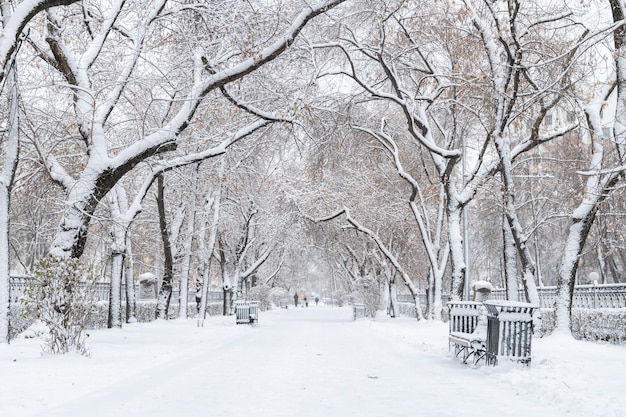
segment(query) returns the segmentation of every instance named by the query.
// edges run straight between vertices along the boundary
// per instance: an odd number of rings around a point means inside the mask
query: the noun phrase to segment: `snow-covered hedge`
[[[22,304],[11,304],[10,313],[11,317],[10,338],[13,339],[23,332],[36,322],[36,315],[32,312],[27,311]],[[107,324],[108,310],[108,302],[99,302],[96,303],[85,321],[85,329],[91,329],[106,328]],[[156,310],[156,301],[140,301],[136,303],[136,317],[138,322],[149,322],[155,320]],[[212,315],[222,315],[222,303],[212,303],[207,305],[207,314]],[[196,316],[197,312],[196,303],[190,303],[188,309],[190,317]],[[174,304],[170,308],[170,317],[173,319],[177,317],[178,310]]]
[[[622,343],[626,342],[626,308],[619,309],[573,309],[571,318],[572,332],[573,336],[577,339],[596,341],[605,341],[613,343]],[[554,309],[541,309],[542,325],[542,332],[547,335],[554,329],[555,321]]]
[[[572,324],[572,334],[577,339],[593,341],[605,341],[613,343],[626,343],[626,308],[620,309],[573,309],[571,320]],[[537,326],[536,336],[540,337],[544,335],[549,334],[554,330],[555,322],[554,309],[541,309],[541,327]],[[415,310],[415,306],[411,303],[399,303],[401,314],[412,317],[416,317]],[[442,320],[448,321],[448,309],[444,308],[442,312]]]

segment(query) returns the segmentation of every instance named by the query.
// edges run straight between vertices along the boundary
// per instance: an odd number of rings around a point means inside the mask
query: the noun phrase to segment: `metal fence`
[[[36,282],[34,278],[26,276],[12,276],[10,280],[9,295],[10,303],[18,303],[21,299],[25,297],[28,291]],[[97,301],[109,301],[110,284],[106,282],[98,282],[95,286]],[[141,291],[141,284],[135,284],[135,292],[138,300],[154,300],[156,295],[156,291]],[[223,291],[209,291],[207,299],[207,303],[219,303],[223,302]],[[189,287],[188,294],[189,303],[195,301],[196,287]],[[171,298],[173,302],[178,302],[179,297],[179,293],[178,289],[173,289]],[[122,294],[125,294],[125,283],[122,286]],[[146,296],[146,293],[151,293],[155,295]]]
[[[413,298],[411,294],[397,294],[397,298],[398,302],[403,303],[412,303],[414,302]],[[421,293],[417,295],[419,296],[419,302],[421,306],[427,305],[426,304],[427,300],[426,299],[426,295],[425,293]],[[442,294],[442,300],[443,304],[451,300],[450,296],[446,294]]]
[[[578,285],[574,287],[573,308],[601,309],[602,308],[626,308],[626,283],[616,284]],[[556,286],[537,287],[541,308],[553,308],[556,300]],[[503,289],[496,289],[491,292],[490,299],[499,300],[506,300],[506,291]],[[399,302],[408,303],[413,303],[413,297],[409,294],[398,294],[397,298]],[[419,299],[421,305],[426,305],[426,298],[425,294],[420,294]],[[521,301],[525,299],[524,290],[518,289],[518,296]],[[447,295],[444,295],[444,304],[451,298]]]
[[[626,283],[618,284],[579,285],[574,288],[573,308],[586,308],[590,309],[611,308],[626,308]],[[34,283],[34,278],[25,276],[12,276],[10,280],[10,288],[9,295],[11,303],[17,303]],[[556,286],[545,286],[537,288],[539,296],[541,308],[554,308],[556,297]],[[109,301],[109,283],[100,282],[96,284],[97,297],[99,301]],[[207,303],[223,303],[223,291],[209,291]],[[502,289],[494,289],[491,294],[491,300],[506,300],[506,291]],[[141,290],[140,284],[136,284],[135,292],[138,296],[138,300],[145,300],[154,299],[154,296],[145,296],[146,292]],[[414,303],[411,294],[397,294],[397,300],[402,303]],[[192,303],[195,299],[196,290],[194,285],[188,289],[188,300]],[[179,297],[178,289],[173,289],[172,300],[176,303]],[[426,305],[426,295],[422,293],[419,297],[420,305]],[[449,295],[443,295],[442,300],[444,304],[451,299]],[[525,296],[521,288],[518,292],[519,299],[523,300]],[[126,291],[123,285],[122,292]]]
[[[626,284],[598,284],[596,285],[579,285],[575,286],[573,295],[572,308],[578,308],[596,309],[605,308],[626,308]],[[556,301],[556,286],[545,286],[537,289],[538,291],[541,308],[553,308]],[[492,290],[491,299],[502,300],[506,299],[506,291],[502,289]],[[521,301],[525,298],[523,290],[519,289],[518,294]]]

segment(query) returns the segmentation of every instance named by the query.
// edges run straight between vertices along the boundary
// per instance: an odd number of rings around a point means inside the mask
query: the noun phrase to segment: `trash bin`
[[[533,325],[533,313],[539,306],[527,303],[508,301],[490,300],[483,303],[487,310],[486,364],[491,365],[496,365],[499,359],[510,359],[530,366]]]
[[[258,323],[259,315],[259,301],[249,301],[249,320],[250,324],[254,324]]]

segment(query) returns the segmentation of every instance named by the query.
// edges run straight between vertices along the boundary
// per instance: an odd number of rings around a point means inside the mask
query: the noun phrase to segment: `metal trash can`
[[[249,301],[249,322],[250,324],[254,324],[258,323],[259,315],[259,301]]]
[[[533,313],[539,307],[534,304],[510,301],[488,300],[483,303],[487,310],[486,364],[491,365],[497,365],[499,359],[511,359],[530,367],[533,325]]]

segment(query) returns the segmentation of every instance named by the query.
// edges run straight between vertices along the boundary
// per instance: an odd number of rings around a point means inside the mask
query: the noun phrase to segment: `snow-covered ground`
[[[471,368],[448,354],[447,325],[443,323],[421,322],[408,318],[351,321],[351,309],[313,306],[261,313],[259,326],[234,325],[235,317],[212,317],[199,329],[193,319],[125,325],[122,330],[91,330],[88,342],[92,358],[71,354],[59,356],[41,354],[41,339],[19,339],[0,347],[0,416],[117,417],[251,416],[256,417],[443,416],[466,417],[547,416],[626,417],[626,346],[581,342],[562,336],[533,339],[533,361],[530,370],[508,363],[493,367]]]

